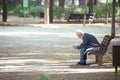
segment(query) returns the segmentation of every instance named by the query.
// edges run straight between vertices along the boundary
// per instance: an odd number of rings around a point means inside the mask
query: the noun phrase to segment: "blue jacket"
[[[83,41],[80,45],[79,47],[78,45],[78,49],[80,49],[84,47],[84,48],[88,48],[86,47],[91,46],[92,43],[99,44],[99,43],[95,36],[91,34],[87,33],[84,33],[84,35],[82,39],[83,39]]]

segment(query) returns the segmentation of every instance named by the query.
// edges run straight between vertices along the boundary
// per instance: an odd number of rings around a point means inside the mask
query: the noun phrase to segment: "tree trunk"
[[[18,0],[14,0],[14,6],[16,6],[18,2]]]
[[[59,0],[59,7],[65,8],[64,7],[65,3],[65,0]]]
[[[51,24],[53,21],[53,10],[54,0],[50,0],[50,3],[49,14],[50,15],[49,18]]]
[[[120,0],[117,1],[120,3]]]
[[[119,6],[120,8],[120,0],[118,0]]]
[[[44,22],[45,24],[49,24],[49,2],[50,1],[46,0],[44,2]]]
[[[97,0],[94,0],[94,5],[97,5]]]
[[[42,1],[43,0],[36,0],[36,5],[41,5]]]
[[[79,4],[80,7],[80,0],[78,0]]]
[[[79,2],[79,6],[86,6],[86,0],[78,0]]]
[[[89,13],[92,13],[93,11],[93,0],[89,0],[89,4],[88,2],[89,6]]]
[[[2,20],[3,22],[7,22],[7,0],[3,0],[3,5],[2,6],[3,10],[2,15]]]
[[[76,0],[72,0],[72,7],[75,8],[75,2],[74,1]]]
[[[14,4],[15,6],[19,4],[20,4],[21,0],[14,0]]]

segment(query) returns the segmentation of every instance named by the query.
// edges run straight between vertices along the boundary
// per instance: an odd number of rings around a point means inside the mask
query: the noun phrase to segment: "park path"
[[[34,25],[30,24],[32,25],[18,26],[1,26],[0,29],[0,74],[3,76],[7,75],[9,77],[8,78],[11,77],[7,74],[12,73],[13,73],[12,77],[16,76],[15,75],[14,73],[27,73],[28,76],[30,74],[28,73],[45,74],[70,74],[87,73],[106,72],[114,72],[114,69],[111,63],[104,63],[103,66],[100,67],[87,65],[85,66],[78,66],[74,65],[79,61],[79,51],[73,49],[73,45],[77,45],[82,41],[78,39],[75,34],[76,30],[81,29],[86,32],[92,33],[93,34],[97,37],[100,42],[105,34],[110,34],[110,25],[100,24],[88,24],[84,27],[80,24],[50,24],[46,25],[42,24]],[[89,63],[94,62],[94,56],[88,56],[88,64],[91,64]],[[117,35],[120,35],[119,30],[120,32],[120,28],[117,28],[116,31]],[[1,80],[5,80],[6,78],[4,77],[0,77]],[[119,41],[119,39],[116,39],[112,41]],[[28,80],[24,78],[23,78],[23,80]],[[11,79],[7,79],[10,80],[12,80]],[[14,80],[17,78],[13,79]],[[31,80],[33,79],[28,79]]]

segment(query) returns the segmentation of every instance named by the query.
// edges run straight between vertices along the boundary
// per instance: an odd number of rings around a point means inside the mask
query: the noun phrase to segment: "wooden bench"
[[[84,20],[84,15],[82,14],[70,14],[67,19],[67,22],[70,22],[71,20],[80,21],[80,18],[83,18]]]
[[[96,64],[97,62],[99,66],[102,65],[102,59],[107,50],[108,46],[110,43],[110,42],[113,37],[109,35],[105,35],[101,43],[102,44],[96,45],[97,44],[93,44],[91,45],[95,47],[91,48],[88,48],[85,52],[85,54],[91,55],[89,54],[95,54],[96,58]]]
[[[85,14],[70,14],[67,19],[67,22],[75,21],[79,21],[79,22],[84,20],[84,15],[85,17],[85,19],[89,21],[89,23],[93,22],[95,17],[95,13],[89,13]]]

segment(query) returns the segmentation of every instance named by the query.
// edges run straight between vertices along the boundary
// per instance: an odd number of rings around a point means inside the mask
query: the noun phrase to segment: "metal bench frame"
[[[97,62],[99,66],[102,65],[102,59],[107,50],[108,46],[110,43],[110,42],[113,37],[109,35],[105,35],[101,43],[102,44],[96,45],[97,44],[93,44],[91,45],[95,47],[91,48],[88,48],[85,53],[86,54],[90,55],[93,54],[95,55],[96,59],[96,64]]]

